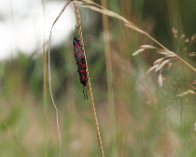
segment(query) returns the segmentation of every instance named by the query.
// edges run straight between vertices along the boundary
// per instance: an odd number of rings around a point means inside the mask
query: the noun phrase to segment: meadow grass
[[[83,0],[78,3],[82,3],[81,7],[89,8],[102,14],[105,15],[110,16],[119,20],[125,24],[123,25],[145,36],[151,40],[160,47],[156,47],[151,45],[142,45],[139,50],[138,50],[132,55],[136,55],[142,52],[149,50],[153,51],[162,55],[164,56],[154,61],[154,65],[148,70],[149,72],[153,71],[157,73],[159,73],[158,76],[158,82],[161,87],[163,84],[163,78],[162,74],[165,68],[165,67],[169,66],[174,62],[172,61],[177,60],[186,66],[195,73],[196,71],[196,70],[193,66],[183,59],[178,55],[167,48],[162,44],[159,42],[149,34],[143,30],[141,29],[132,22],[121,16],[120,15],[105,8],[106,2],[102,1],[103,5],[103,6],[97,4],[91,1],[85,0]],[[110,51],[110,47],[107,41],[109,41],[109,29],[108,20],[104,15],[103,17],[103,28],[105,32],[104,36],[105,44],[104,49],[105,47],[106,65],[107,82],[108,88],[108,95],[109,105],[111,105],[111,109],[112,109],[110,113],[111,116],[115,117],[115,110],[113,105],[112,102],[114,102],[112,85],[110,84],[114,81],[112,81],[112,67]],[[88,68],[88,64],[87,63],[88,85],[89,93],[91,102],[92,112],[94,117],[97,133],[98,141],[100,149],[101,155],[102,157],[105,156],[102,140],[100,134],[99,124],[98,123],[96,113],[94,102],[94,98],[92,92],[91,80],[90,80]],[[82,34],[81,27],[80,16],[75,2],[74,5],[77,22],[78,33],[80,37],[81,43],[84,53],[86,59],[86,55],[85,51],[84,42]]]
[[[0,97],[0,140],[0,156],[6,157],[45,156],[86,156],[109,156],[136,157],[151,156],[156,157],[158,156],[195,157],[195,111],[195,74],[194,61],[172,51],[152,37],[149,32],[143,30],[135,24],[135,16],[130,14],[129,1],[121,1],[119,6],[120,14],[106,9],[112,5],[109,1],[102,0],[102,6],[91,1],[83,0],[74,4],[78,28],[82,44],[86,43],[83,48],[88,65],[87,70],[91,72],[91,79],[88,74],[89,82],[88,86],[91,108],[90,112],[88,102],[84,101],[80,84],[75,71],[72,43],[61,48],[51,49],[52,53],[48,52],[48,60],[46,54],[46,45],[42,47],[44,51],[43,56],[38,56],[34,59],[30,59],[24,55],[20,55],[14,60],[1,63],[0,72],[0,82],[1,86]],[[83,19],[79,14],[77,7],[81,7],[86,12],[88,8],[94,11],[101,13],[103,26],[104,35],[92,39],[92,33],[88,31],[83,26],[83,33],[84,37],[82,36],[81,25]],[[47,76],[50,72],[49,80],[51,88],[47,86]],[[51,99],[51,95],[55,109],[50,105]],[[98,136],[99,148],[97,146],[96,136]],[[74,2],[68,1],[67,6]],[[56,62],[61,63],[61,66],[56,65]],[[61,14],[66,9],[65,5]],[[41,64],[44,69],[39,69]],[[96,30],[91,27],[90,31]],[[102,139],[100,135],[100,129],[102,134]],[[96,132],[93,130],[96,125]],[[118,6],[117,2],[113,5]],[[112,21],[109,17],[113,17]],[[47,69],[47,65],[51,67]],[[50,88],[50,96],[48,92]],[[98,125],[97,116],[99,120]]]

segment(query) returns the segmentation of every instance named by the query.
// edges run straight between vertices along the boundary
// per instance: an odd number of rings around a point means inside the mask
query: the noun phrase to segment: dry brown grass
[[[91,108],[95,124],[96,128],[96,132],[100,150],[101,154],[102,157],[105,157],[105,155],[102,140],[100,132],[99,125],[96,112],[95,106],[93,93],[91,83],[91,81],[88,69],[88,63],[86,57],[85,47],[83,38],[81,25],[80,14],[77,5],[77,0],[72,0],[68,0],[54,21],[51,27],[49,38],[48,59],[48,72],[49,88],[51,99],[55,109],[56,113],[56,120],[58,133],[59,141],[60,152],[59,156],[61,156],[62,145],[61,138],[61,132],[59,122],[59,112],[54,100],[52,92],[52,83],[51,78],[50,59],[50,48],[52,33],[54,27],[56,23],[61,16],[62,14],[70,3],[72,1],[74,2],[74,9],[76,17],[77,25],[76,27],[80,38],[82,48],[86,62],[86,68],[88,83],[88,91],[90,99]]]
[[[100,13],[103,15],[105,15],[103,18],[104,29],[107,33],[106,34],[107,36],[109,29],[108,23],[108,19],[105,16],[106,16],[112,17],[120,21],[124,24],[124,26],[146,37],[152,41],[156,44],[156,46],[148,45],[141,45],[139,49],[134,53],[133,52],[133,56],[141,53],[146,51],[146,50],[157,53],[161,55],[161,57],[156,60],[155,60],[153,65],[149,70],[148,72],[152,72],[158,73],[158,82],[161,87],[163,83],[163,81],[162,72],[173,64],[174,61],[178,61],[182,64],[183,64],[194,73],[196,73],[196,69],[190,64],[185,60],[174,52],[170,50],[161,43],[158,41],[145,31],[141,29],[131,21],[128,20],[122,16],[114,12],[109,10],[102,6],[92,1],[88,0],[79,0],[81,1],[73,0],[68,0],[63,8],[55,20],[51,28],[51,30],[49,40],[49,45],[50,45],[51,40],[52,30],[56,22],[57,22],[61,15],[69,4],[73,1],[74,5],[74,7],[77,23],[77,30],[80,37],[80,39],[87,65],[88,90],[89,94],[91,107],[94,120],[96,128],[96,130],[99,146],[101,154],[102,157],[105,157],[102,140],[100,133],[99,125],[96,112],[93,93],[91,83],[91,81],[88,69],[88,63],[86,57],[85,47],[82,32],[80,16],[78,9],[78,7],[80,7],[87,8]],[[48,74],[49,82],[49,88],[53,104],[55,108],[56,112],[56,116],[57,126],[59,133],[59,139],[60,151],[61,149],[61,134],[59,125],[58,114],[58,110],[55,104],[52,94],[51,76],[50,71],[50,46],[49,46],[48,57],[48,70],[49,76]],[[113,90],[112,89],[109,83],[112,79],[112,75],[111,73],[112,69],[110,57],[110,49],[109,44],[105,45],[106,58],[106,62],[108,70],[108,85],[111,92]],[[184,93],[178,96],[180,96],[188,93],[192,93],[192,92],[188,91]],[[106,41],[108,40],[108,36],[103,37]],[[111,93],[111,100],[113,99]]]
[[[74,3],[74,9],[76,17],[77,25],[77,30],[80,38],[81,44],[83,51],[84,56],[86,61],[86,68],[88,84],[88,91],[90,99],[91,108],[95,124],[96,128],[96,132],[98,141],[101,154],[102,157],[105,157],[105,153],[104,151],[103,144],[100,132],[99,124],[98,122],[96,110],[95,105],[93,93],[92,89],[90,76],[88,68],[88,60],[87,62],[85,47],[83,37],[81,25],[81,23],[79,11],[75,0]]]
[[[54,21],[51,27],[49,36],[48,45],[48,49],[47,53],[48,53],[47,57],[47,61],[45,58],[44,62],[46,65],[46,61],[47,62],[48,68],[48,81],[49,91],[52,102],[53,105],[55,110],[56,116],[56,121],[58,134],[59,146],[59,156],[61,157],[62,148],[62,144],[61,131],[59,121],[59,111],[55,102],[52,91],[53,91],[52,88],[51,71],[51,66],[50,68],[51,62],[50,54],[51,46],[51,41],[53,29],[56,23],[62,14],[69,4],[70,4],[71,0],[68,0]],[[47,81],[45,80],[44,80],[45,82]]]
[[[100,13],[119,20],[128,28],[137,32],[145,36],[151,40],[160,47],[163,51],[169,55],[170,55],[175,58],[179,61],[186,66],[195,73],[196,73],[196,68],[194,67],[178,55],[172,51],[170,50],[158,41],[145,31],[141,29],[136,25],[132,22],[128,20],[122,16],[114,12],[109,10],[102,6],[96,3],[89,0],[81,0],[82,4],[79,6],[93,10]]]

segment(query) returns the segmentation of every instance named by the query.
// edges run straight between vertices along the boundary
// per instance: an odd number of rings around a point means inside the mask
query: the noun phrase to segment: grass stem
[[[102,6],[92,1],[88,0],[80,0],[83,2],[81,6],[81,7],[88,8],[95,11],[100,13],[117,19],[123,22],[126,27],[131,29],[145,36],[154,42],[162,48],[167,51],[173,54],[175,54],[177,60],[178,60],[191,70],[196,73],[196,68],[194,67],[178,55],[175,53],[171,51],[158,41],[150,35],[145,31],[141,29],[132,22],[128,20],[122,16],[114,12],[109,10]]]
[[[48,155],[48,126],[48,116],[47,99],[47,53],[46,49],[45,34],[46,21],[44,20],[46,19],[45,16],[45,0],[42,0],[42,9],[43,13],[42,11],[43,17],[43,62],[42,60],[43,64],[43,90],[42,88],[43,94],[43,102],[44,118],[44,144],[45,148],[44,153],[45,157],[49,156]]]
[[[53,28],[58,20],[61,16],[62,14],[70,3],[71,1],[72,0],[68,0],[61,10],[56,18],[53,23],[50,30],[48,45],[48,63],[47,61],[48,65],[48,79],[49,91],[53,106],[54,106],[55,110],[56,121],[58,134],[59,146],[59,157],[61,157],[62,145],[61,137],[61,133],[59,121],[59,112],[56,104],[55,103],[52,91],[52,87],[51,72],[51,66],[50,68],[51,62],[50,64],[51,60],[50,57],[51,41]]]
[[[81,23],[79,11],[76,3],[74,3],[74,9],[76,17],[77,22],[78,34],[79,34],[82,47],[86,61],[86,67],[88,82],[88,91],[90,99],[91,108],[94,120],[95,121],[96,131],[98,142],[101,154],[101,157],[105,157],[105,156],[102,140],[100,132],[99,125],[97,117],[96,110],[95,106],[93,93],[92,90],[91,81],[88,69],[88,64],[87,62],[85,48],[83,38],[81,27]],[[77,0],[73,1],[76,2],[76,1]]]

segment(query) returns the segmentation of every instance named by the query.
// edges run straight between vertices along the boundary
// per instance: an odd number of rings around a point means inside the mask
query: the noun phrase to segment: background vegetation
[[[170,69],[165,70],[163,76],[164,82],[161,88],[157,84],[157,74],[153,73],[146,75],[146,71],[150,68],[155,60],[160,56],[149,51],[133,57],[132,55],[141,45],[146,44],[154,45],[154,43],[145,37],[133,31],[128,30],[122,23],[113,18],[108,18],[109,22],[109,41],[110,61],[105,59],[105,47],[102,15],[81,7],[82,17],[83,34],[86,47],[87,56],[97,112],[100,125],[105,153],[109,157],[142,157],[146,156],[157,157],[196,157],[196,97],[194,93],[180,97],[176,96],[188,90],[195,90],[193,83],[196,78],[195,73],[179,62],[175,62]],[[55,117],[55,112],[48,92],[43,97],[43,56],[38,54],[32,57],[19,53],[16,58],[5,61],[1,61],[0,74],[0,156],[5,157],[41,157],[45,156],[50,157],[58,156],[59,152],[58,134]],[[51,56],[52,84],[54,97],[58,108],[59,108],[60,126],[62,134],[62,156],[99,157],[100,155],[96,137],[94,124],[91,113],[89,102],[83,100],[82,86],[79,82],[75,61],[73,55],[72,36],[66,43],[58,47],[52,49]],[[189,46],[187,52],[183,51],[187,44],[179,37],[185,33],[186,38],[190,38],[195,34],[196,17],[196,0],[124,0],[120,1],[114,0],[107,0],[107,8],[118,13],[136,24],[141,28],[146,31],[168,48],[169,48],[195,67],[196,65],[194,51],[196,47],[195,41]],[[174,26],[178,31],[177,38],[171,30]],[[111,62],[110,77],[107,72],[108,66],[108,62]],[[86,25],[88,19],[96,19],[93,23]],[[100,1],[95,1],[100,4]],[[89,13],[87,17],[86,12]]]

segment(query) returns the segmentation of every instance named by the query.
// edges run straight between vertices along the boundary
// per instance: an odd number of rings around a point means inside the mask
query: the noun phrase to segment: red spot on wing
[[[77,55],[81,53],[81,51],[79,50],[77,51],[75,51],[76,56]]]
[[[82,81],[86,81],[86,76],[82,75],[82,77],[81,75]]]
[[[79,43],[75,41],[74,42],[74,46],[75,48],[79,48]]]
[[[85,64],[81,62],[79,63],[82,68],[85,68],[86,66],[86,64]]]
[[[79,63],[81,60],[82,58],[83,60],[84,56],[83,54],[82,56],[80,56],[77,60]]]
[[[86,73],[86,71],[85,70],[81,70],[78,72],[82,73]]]

